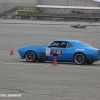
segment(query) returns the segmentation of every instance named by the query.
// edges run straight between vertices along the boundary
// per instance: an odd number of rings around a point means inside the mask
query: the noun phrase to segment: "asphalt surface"
[[[95,47],[100,47],[100,27],[88,27],[85,29],[76,29],[72,28],[71,29],[69,25],[31,25],[27,24],[27,25],[18,24],[14,25],[10,24],[1,24],[0,27],[0,100],[100,100],[100,61],[96,62],[92,65],[85,65],[79,66],[81,65],[75,65],[72,63],[58,63],[57,66],[53,66],[52,62],[42,63],[28,63],[24,60],[20,59],[19,55],[17,51],[19,47],[23,46],[36,45],[46,45],[56,39],[77,39],[85,42]],[[10,50],[12,47],[14,51],[14,55],[8,55],[10,54]]]

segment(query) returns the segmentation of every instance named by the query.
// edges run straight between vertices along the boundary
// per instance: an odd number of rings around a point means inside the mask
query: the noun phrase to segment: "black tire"
[[[86,61],[86,64],[90,65],[94,63],[96,61]]]
[[[26,61],[31,62],[36,62],[37,58],[36,54],[32,51],[28,51],[25,55],[25,57]]]
[[[85,55],[81,53],[78,53],[74,55],[74,63],[78,65],[82,65],[85,64],[86,60],[86,59]]]

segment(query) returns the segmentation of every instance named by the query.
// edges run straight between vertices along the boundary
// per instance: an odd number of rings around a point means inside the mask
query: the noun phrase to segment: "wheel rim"
[[[74,59],[75,63],[80,64],[82,64],[84,61],[84,55],[80,54],[77,54]]]
[[[27,52],[26,56],[26,60],[31,62],[32,61],[36,60],[35,59],[35,55],[34,52],[30,51],[31,52]]]

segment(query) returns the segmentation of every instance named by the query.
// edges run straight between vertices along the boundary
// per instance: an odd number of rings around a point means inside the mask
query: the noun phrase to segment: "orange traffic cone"
[[[56,56],[54,56],[53,65],[56,66],[57,64]]]
[[[95,48],[98,48],[98,46],[95,46]]]
[[[93,42],[92,40],[92,44],[95,44],[94,40]]]
[[[11,47],[10,54],[10,55],[14,55],[14,52],[12,48]]]

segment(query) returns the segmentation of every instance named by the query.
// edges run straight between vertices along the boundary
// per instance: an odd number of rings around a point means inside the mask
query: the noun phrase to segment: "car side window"
[[[74,46],[70,43],[68,42],[61,42],[60,47],[65,48],[69,48]]]
[[[61,42],[59,47],[66,48],[67,44],[67,42]]]
[[[73,47],[71,43],[64,41],[55,41],[48,47],[57,47],[64,48],[68,48]]]
[[[74,46],[71,44],[71,43],[67,42],[67,46],[65,47],[69,48]]]

